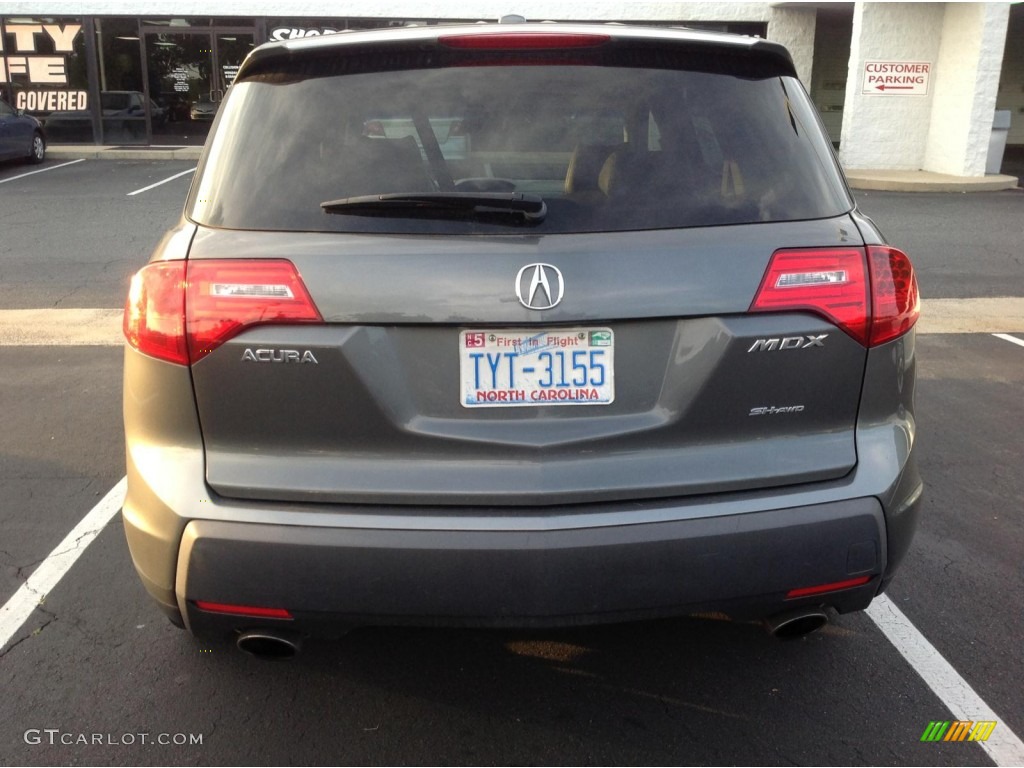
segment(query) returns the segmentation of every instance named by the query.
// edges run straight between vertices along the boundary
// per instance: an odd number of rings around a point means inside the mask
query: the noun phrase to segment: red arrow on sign
[[[901,90],[903,89],[910,90],[914,88],[914,86],[897,86],[891,85],[887,86],[883,84],[875,87],[878,90],[884,91],[887,90]]]

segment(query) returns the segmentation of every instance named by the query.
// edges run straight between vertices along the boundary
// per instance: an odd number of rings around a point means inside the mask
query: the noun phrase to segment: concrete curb
[[[847,169],[845,173],[852,189],[883,191],[918,192],[966,192],[999,191],[1017,188],[1018,183],[1017,177],[1006,175],[990,175],[978,177],[970,177],[941,174],[924,171],[906,171]]]
[[[199,146],[159,147],[151,147],[141,146],[137,148],[114,147],[93,145],[52,145],[47,148],[47,157],[55,159],[75,159],[82,158],[94,160],[165,160],[198,161],[203,148]]]

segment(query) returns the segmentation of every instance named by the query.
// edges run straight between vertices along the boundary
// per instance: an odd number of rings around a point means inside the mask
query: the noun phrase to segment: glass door
[[[147,83],[149,91],[152,144],[203,144],[225,93],[243,59],[253,47],[254,37],[251,30],[218,30],[172,31],[151,29],[145,32]]]
[[[219,80],[220,94],[223,98],[223,91],[232,84],[242,62],[254,46],[254,37],[252,33],[224,32],[214,32],[215,51]]]

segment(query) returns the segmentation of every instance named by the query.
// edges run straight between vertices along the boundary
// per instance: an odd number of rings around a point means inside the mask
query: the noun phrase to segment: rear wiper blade
[[[394,193],[351,197],[321,202],[321,208],[327,213],[372,216],[431,217],[460,217],[487,218],[493,216],[521,216],[525,223],[540,223],[546,217],[547,209],[544,200],[536,195],[513,192],[429,192],[425,193]]]

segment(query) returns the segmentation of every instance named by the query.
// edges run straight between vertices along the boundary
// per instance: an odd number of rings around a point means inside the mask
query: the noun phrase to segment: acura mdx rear
[[[237,633],[249,650],[293,649],[298,638],[370,624],[536,626],[721,611],[741,620],[768,618],[787,635],[821,626],[828,610],[863,610],[892,577],[911,542],[923,487],[913,460],[917,284],[911,264],[857,208],[786,49],[765,40],[690,31],[597,25],[517,24],[432,27],[355,33],[265,45],[249,55],[220,109],[180,221],[133,280],[127,302],[124,401],[128,487],[123,516],[132,557],[144,585],[172,620],[200,635]]]

